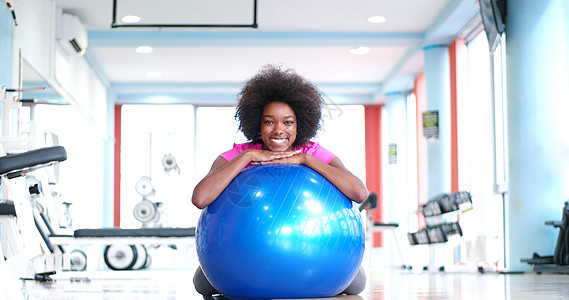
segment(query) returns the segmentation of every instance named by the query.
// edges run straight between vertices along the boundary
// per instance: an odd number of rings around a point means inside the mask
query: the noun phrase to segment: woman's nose
[[[276,123],[274,127],[274,132],[276,133],[280,133],[284,131],[284,126],[282,124]]]

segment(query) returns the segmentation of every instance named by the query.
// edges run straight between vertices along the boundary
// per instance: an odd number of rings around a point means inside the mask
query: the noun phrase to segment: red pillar
[[[365,106],[365,137],[366,181],[366,185],[369,191],[377,194],[377,207],[371,211],[371,218],[373,222],[383,222],[383,216],[382,179],[382,161],[381,144],[382,140],[381,129],[381,116],[382,106]],[[383,243],[382,232],[373,232],[373,247],[382,247]]]
[[[417,177],[418,197],[417,201],[418,205],[418,209],[428,201],[428,169],[427,146],[427,142],[423,133],[423,125],[422,114],[427,111],[426,94],[426,82],[424,73],[422,72],[415,80],[414,88],[413,92],[416,98],[416,105],[417,143]],[[419,214],[419,221],[418,228],[422,228],[426,226],[426,220],[422,218],[422,214]]]
[[[114,155],[114,216],[113,221],[114,227],[120,227],[120,194],[121,174],[121,170],[120,166],[121,164],[121,111],[122,105],[115,105],[114,114],[114,120],[115,118],[114,127],[115,144]]]
[[[457,192],[459,189],[459,183],[458,148],[458,134],[457,127],[458,123],[457,112],[457,104],[462,92],[463,82],[464,81],[459,71],[466,69],[463,65],[466,47],[465,46],[465,41],[461,39],[456,39],[449,47],[450,71],[450,96],[451,104],[450,102],[451,112],[451,192]]]

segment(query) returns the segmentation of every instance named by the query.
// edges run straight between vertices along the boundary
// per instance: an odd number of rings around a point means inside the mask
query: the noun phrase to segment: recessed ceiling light
[[[354,77],[354,74],[350,72],[344,71],[342,72],[340,72],[336,74],[337,77],[341,79],[350,79]]]
[[[387,21],[387,18],[383,16],[372,16],[368,18],[368,22],[373,23],[383,23]]]
[[[142,19],[138,16],[132,15],[126,15],[121,18],[121,21],[125,23],[136,23],[140,21]]]
[[[158,78],[162,76],[162,74],[160,72],[156,71],[150,71],[145,74],[145,76],[148,78]]]
[[[140,46],[135,49],[136,53],[140,53],[145,54],[151,53],[153,52],[153,48],[149,46]]]
[[[370,52],[370,48],[366,47],[355,47],[350,49],[350,53],[356,55],[362,55],[366,54]]]

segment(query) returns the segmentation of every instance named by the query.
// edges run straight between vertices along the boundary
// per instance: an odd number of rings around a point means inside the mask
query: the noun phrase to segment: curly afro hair
[[[321,93],[316,86],[292,70],[288,69],[283,70],[280,66],[268,65],[262,68],[259,73],[254,76],[247,81],[238,96],[238,103],[236,109],[235,118],[239,124],[239,128],[250,142],[256,144],[262,143],[260,129],[263,109],[267,104],[277,101],[286,103],[292,108],[295,113],[297,122],[297,136],[292,146],[302,146],[316,135],[320,127],[322,108],[324,101]]]

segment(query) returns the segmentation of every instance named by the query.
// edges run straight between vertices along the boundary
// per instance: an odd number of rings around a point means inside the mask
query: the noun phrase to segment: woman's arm
[[[276,163],[284,163],[301,164],[309,167],[319,173],[328,180],[335,186],[348,198],[358,203],[361,203],[366,200],[369,195],[369,193],[363,182],[349,171],[337,157],[333,158],[328,165],[308,154],[300,153],[293,156],[276,160],[264,162],[261,164]]]
[[[192,203],[198,208],[202,209],[211,204],[236,175],[225,175],[238,168],[236,163],[233,167],[230,166],[224,169],[229,163],[223,157],[219,156],[214,162],[209,172],[195,187],[192,196]],[[222,179],[227,178],[231,178],[227,184],[218,180],[214,180],[217,178]],[[221,171],[222,167],[225,171]]]
[[[259,162],[272,160],[276,160],[291,156],[297,153],[293,151],[281,152],[275,152],[263,150],[251,149],[242,152],[228,163],[224,157],[218,157],[214,162],[209,172],[195,187],[192,196],[192,203],[197,207],[201,209],[205,208],[215,200],[238,174],[251,162]]]
[[[336,157],[331,160],[329,164],[326,164],[319,160],[309,155],[306,154],[302,164],[313,169],[327,179],[343,193],[348,198],[358,203],[361,203],[366,200],[369,195],[369,193],[363,182],[349,171],[343,164],[340,159]]]

